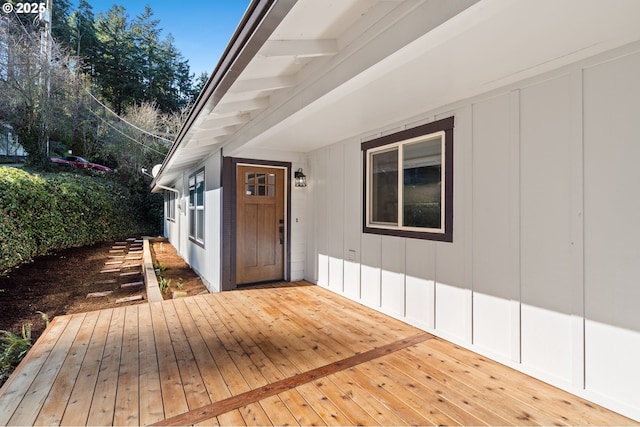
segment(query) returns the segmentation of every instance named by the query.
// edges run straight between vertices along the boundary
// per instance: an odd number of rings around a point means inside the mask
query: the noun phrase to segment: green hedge
[[[144,230],[144,225],[139,218],[139,212],[131,194],[127,188],[107,179],[68,173],[31,173],[17,168],[1,167],[0,175],[0,271],[14,266],[38,256],[46,254],[56,250],[92,244],[99,242],[141,234]]]

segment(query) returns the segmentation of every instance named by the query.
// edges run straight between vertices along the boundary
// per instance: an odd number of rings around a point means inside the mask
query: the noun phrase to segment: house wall
[[[174,183],[174,188],[179,189],[181,193],[176,209],[176,221],[170,221],[165,218],[165,235],[185,260],[203,280],[210,292],[220,292],[221,274],[221,262],[222,192],[221,179],[222,157],[221,152],[217,151],[192,170],[183,173],[181,179]],[[293,187],[291,194],[291,248],[290,252],[291,274],[290,281],[303,280],[305,274],[306,208],[306,189]],[[188,207],[188,182],[189,176],[202,168],[205,170],[205,242],[204,247],[189,240]],[[292,180],[293,172],[299,168],[306,169],[306,157],[299,153],[252,149],[246,149],[233,153],[234,157],[263,160],[292,162]]]
[[[640,373],[640,285],[640,266],[638,262],[640,194],[636,189],[640,178],[640,46],[636,44],[487,94],[417,116],[415,111],[406,111],[406,120],[380,129],[374,124],[357,138],[337,142],[308,155],[306,267],[305,278],[321,286],[632,417],[640,420],[640,393],[636,392]],[[454,159],[454,235],[452,244],[362,233],[362,171],[361,142],[451,115],[455,116]]]
[[[220,291],[221,275],[221,228],[222,198],[221,175],[222,159],[220,151],[216,151],[193,169],[183,173],[181,178],[172,186],[180,191],[180,196],[177,201],[175,221],[168,221],[165,213],[165,235],[178,252],[190,266],[201,278],[206,287],[212,292]],[[189,190],[188,185],[189,176],[203,168],[205,172],[205,209],[204,246],[189,240],[188,207]]]

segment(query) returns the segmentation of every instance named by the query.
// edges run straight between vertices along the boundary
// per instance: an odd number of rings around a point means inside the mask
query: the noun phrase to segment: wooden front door
[[[285,216],[284,205],[284,169],[253,166],[237,165],[237,199],[236,284],[242,284],[284,279]]]

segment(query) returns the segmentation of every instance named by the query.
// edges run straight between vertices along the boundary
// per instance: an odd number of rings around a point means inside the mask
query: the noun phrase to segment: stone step
[[[101,292],[95,292],[89,293],[87,294],[87,298],[94,298],[107,296],[113,293],[113,291],[103,291]]]
[[[130,264],[124,265],[120,268],[123,269],[127,269],[132,268],[141,267],[141,264],[137,263],[138,264]]]
[[[134,296],[126,297],[115,300],[116,304],[127,302],[129,302],[143,300],[143,296],[141,295],[136,295]]]
[[[101,270],[100,273],[111,273],[118,272],[121,270],[119,269],[103,269],[105,270]]]
[[[97,284],[113,284],[117,283],[117,279],[107,279],[105,280],[100,280],[93,283]]]
[[[121,273],[120,276],[130,276],[143,274],[139,271],[135,271],[133,272],[129,272]]]
[[[121,264],[124,262],[122,261],[109,261],[104,263],[106,264],[104,265],[116,265]]]
[[[141,281],[136,281],[138,282],[132,282],[123,284],[119,287],[124,288],[130,288],[134,287],[143,286],[145,282]]]

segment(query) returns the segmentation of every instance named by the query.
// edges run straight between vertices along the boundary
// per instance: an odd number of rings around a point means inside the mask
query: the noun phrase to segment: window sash
[[[446,205],[444,194],[446,184],[446,144],[445,131],[440,131],[374,148],[367,150],[367,196],[368,200],[366,217],[367,221],[367,227],[373,228],[436,233],[444,233],[446,225],[445,211]],[[434,141],[439,140],[440,150],[440,210],[440,227],[425,227],[405,225],[405,172],[405,146]],[[395,170],[397,174],[395,193],[396,200],[395,205],[394,221],[375,221],[375,215],[377,208],[373,205],[376,201],[374,192],[376,189],[374,185],[376,170],[375,157],[381,154],[389,153],[397,151]]]
[[[204,200],[205,186],[204,181],[204,169],[190,176],[188,181],[189,187],[189,204],[188,208],[189,214],[189,237],[200,243],[204,242],[205,213]]]
[[[175,193],[170,191],[166,191],[165,202],[166,200],[166,216],[168,220],[170,220],[174,221],[175,219],[175,211],[176,197]]]

